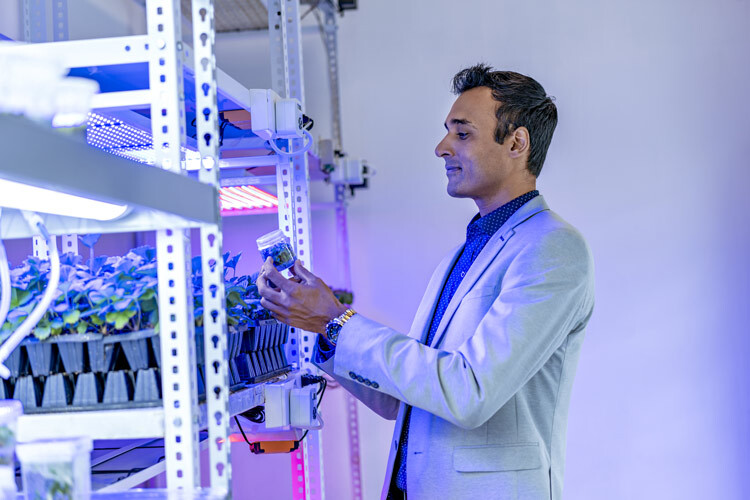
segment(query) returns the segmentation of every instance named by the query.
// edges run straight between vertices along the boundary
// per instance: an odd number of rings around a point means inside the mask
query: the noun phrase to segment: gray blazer
[[[451,300],[430,346],[422,345],[444,283],[462,247],[457,247],[441,262],[434,273],[407,336],[357,314],[342,328],[334,357],[319,365],[364,403],[387,420],[397,418],[382,498],[386,497],[397,449],[406,405],[413,406],[409,434],[407,464],[407,491],[410,500],[478,498],[489,499],[561,499],[567,418],[571,390],[585,328],[594,307],[593,262],[587,244],[575,229],[550,210],[540,195],[522,206],[493,236],[476,259]]]

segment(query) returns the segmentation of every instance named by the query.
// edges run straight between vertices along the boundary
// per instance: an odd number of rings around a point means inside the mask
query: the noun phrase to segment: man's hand
[[[288,325],[312,332],[325,333],[325,325],[332,319],[344,313],[348,308],[340,303],[327,285],[320,279],[305,268],[300,262],[296,261],[291,269],[294,277],[286,280],[273,266],[273,261],[270,256],[264,263],[259,274],[257,281],[258,290],[261,296],[261,305],[270,311],[275,318]],[[273,288],[267,283],[269,281],[278,288]]]

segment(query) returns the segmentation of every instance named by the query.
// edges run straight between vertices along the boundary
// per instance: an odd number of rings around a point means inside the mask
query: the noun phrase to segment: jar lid
[[[17,400],[9,399],[4,400],[0,400],[0,424],[4,424],[16,419],[23,414],[23,408],[21,402]]]
[[[16,447],[16,453],[20,462],[43,463],[71,460],[80,455],[90,453],[92,449],[92,439],[89,437],[77,437],[73,438],[41,440],[27,443],[18,443]]]
[[[257,238],[256,242],[259,248],[268,246],[278,242],[287,242],[288,240],[284,234],[280,229],[268,233],[264,235]]]

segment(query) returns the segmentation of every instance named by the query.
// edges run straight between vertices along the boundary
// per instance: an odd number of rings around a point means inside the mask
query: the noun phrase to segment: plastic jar
[[[272,257],[274,265],[278,271],[283,271],[292,267],[296,259],[293,249],[288,239],[281,230],[275,230],[260,237],[256,240],[258,248],[265,262],[268,257]]]
[[[16,400],[0,400],[0,498],[15,498],[16,494],[15,471],[15,465],[14,454],[16,442],[17,428],[17,420],[23,413],[22,403]]]
[[[92,449],[92,439],[85,437],[77,438],[46,440],[18,444],[16,453],[21,464],[25,499],[30,500],[41,498],[51,498],[63,500],[73,500],[86,499],[90,497],[91,484],[90,465],[90,453]]]

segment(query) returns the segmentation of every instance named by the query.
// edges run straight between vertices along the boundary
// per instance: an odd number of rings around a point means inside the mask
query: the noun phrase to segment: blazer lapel
[[[442,291],[445,282],[463,248],[463,244],[455,248],[445,257],[434,271],[423,297],[414,319],[409,335],[414,338],[424,341],[426,337],[436,305]]]
[[[490,239],[472,264],[448,305],[439,325],[430,347],[435,347],[439,345],[445,333],[446,328],[462,299],[471,289],[508,241],[516,233],[513,229],[537,213],[549,209],[543,197],[539,195],[528,202],[518,209],[498,230]]]

